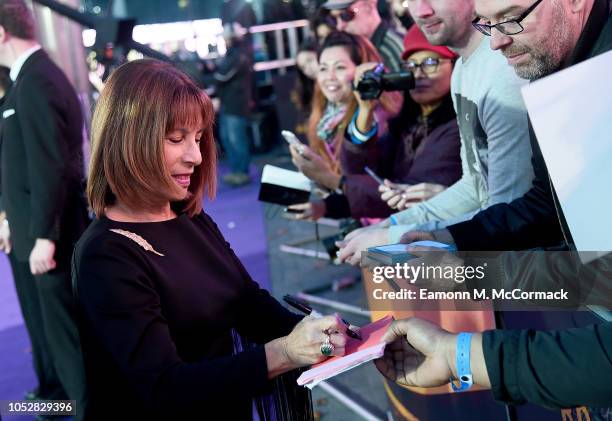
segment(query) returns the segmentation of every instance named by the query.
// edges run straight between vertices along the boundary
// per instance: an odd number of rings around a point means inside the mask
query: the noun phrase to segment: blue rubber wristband
[[[472,386],[473,382],[472,374],[470,364],[470,353],[472,334],[463,332],[457,336],[456,355],[456,362],[458,378],[459,385],[455,385],[455,379],[451,379],[451,386],[454,392],[459,392],[466,391]]]

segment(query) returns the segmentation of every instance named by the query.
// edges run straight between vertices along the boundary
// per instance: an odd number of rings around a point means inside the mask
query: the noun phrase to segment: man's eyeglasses
[[[537,0],[534,4],[524,11],[518,18],[509,20],[492,25],[479,23],[480,18],[478,17],[472,21],[472,24],[475,29],[487,36],[491,36],[492,30],[494,27],[503,34],[508,35],[515,35],[524,31],[524,27],[520,24],[543,0]]]
[[[449,61],[449,59],[442,59],[431,57],[429,57],[424,59],[421,63],[417,63],[416,61],[412,60],[408,60],[403,63],[402,67],[406,70],[410,71],[414,74],[419,67],[422,72],[428,75],[436,73],[438,71],[440,63],[445,61]]]

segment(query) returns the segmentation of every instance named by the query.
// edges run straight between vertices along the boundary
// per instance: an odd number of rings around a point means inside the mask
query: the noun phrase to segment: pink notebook
[[[362,336],[362,340],[347,338],[346,354],[341,357],[332,357],[318,364],[312,366],[311,370],[305,371],[297,380],[297,384],[312,388],[322,381],[382,356],[384,352],[385,344],[380,342],[384,334],[393,320],[393,316],[389,315],[377,321],[361,327],[360,332]]]

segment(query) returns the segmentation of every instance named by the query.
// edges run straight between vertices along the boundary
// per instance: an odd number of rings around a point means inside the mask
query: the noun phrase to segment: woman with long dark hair
[[[380,57],[374,47],[366,38],[342,32],[334,32],[328,36],[318,51],[318,71],[312,107],[308,125],[308,137],[309,147],[298,150],[295,146],[291,148],[293,161],[304,174],[322,186],[331,190],[338,188],[342,173],[340,159],[345,131],[356,113],[366,115],[369,111],[368,101],[362,101],[359,95],[353,91],[353,80],[358,77],[376,62],[380,62]],[[376,117],[381,127],[381,131],[385,132],[387,119],[397,114],[402,106],[402,95],[397,92],[384,92],[376,106]]]

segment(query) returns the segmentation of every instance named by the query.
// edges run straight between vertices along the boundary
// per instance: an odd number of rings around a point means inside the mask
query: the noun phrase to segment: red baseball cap
[[[424,50],[436,52],[443,58],[455,59],[459,56],[445,46],[435,46],[429,43],[428,41],[416,24],[414,24],[405,35],[404,40],[404,51],[401,58],[405,60],[414,52]]]

